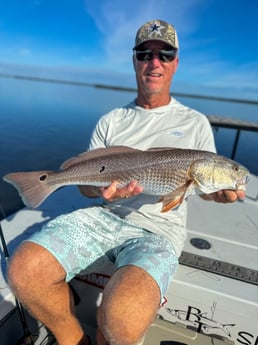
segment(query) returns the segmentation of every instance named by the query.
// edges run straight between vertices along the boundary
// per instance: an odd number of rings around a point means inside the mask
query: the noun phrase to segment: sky
[[[0,73],[27,75],[121,86],[136,86],[132,62],[132,50],[136,31],[143,23],[152,19],[163,19],[174,25],[178,33],[180,49],[179,54],[180,63],[172,87],[175,91],[258,100],[258,23],[257,19],[258,5],[257,0],[131,0],[127,1],[115,0],[0,0]]]

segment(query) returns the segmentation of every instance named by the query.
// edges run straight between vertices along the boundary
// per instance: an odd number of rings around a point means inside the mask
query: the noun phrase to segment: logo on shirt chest
[[[170,135],[171,135],[175,137],[179,137],[183,136],[183,132],[181,130],[177,129],[172,129],[174,130],[170,131]]]

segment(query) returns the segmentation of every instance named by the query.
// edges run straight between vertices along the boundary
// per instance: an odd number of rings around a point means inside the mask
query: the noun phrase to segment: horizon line
[[[103,84],[97,83],[90,83],[71,80],[59,79],[47,78],[24,75],[14,74],[0,73],[0,78],[5,78],[23,80],[27,80],[37,82],[53,83],[70,85],[84,87],[91,87],[121,91],[126,92],[137,92],[137,88],[112,85]],[[215,96],[209,95],[204,95],[188,93],[173,92],[173,95],[190,98],[205,99],[216,101],[221,101],[235,103],[242,103],[247,104],[258,105],[258,100],[244,99],[240,99],[228,97]]]

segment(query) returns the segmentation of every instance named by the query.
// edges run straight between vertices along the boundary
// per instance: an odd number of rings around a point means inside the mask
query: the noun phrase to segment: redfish
[[[154,148],[144,151],[124,146],[114,146],[106,148],[100,148],[83,153],[64,162],[59,171],[16,172],[5,175],[4,180],[12,184],[18,191],[25,205],[35,208],[41,204],[50,194],[59,188],[68,185],[91,185],[101,187],[107,187],[114,181],[119,181],[119,188],[127,185],[130,181],[135,180],[144,188],[143,193],[150,195],[157,195],[157,202],[163,202],[161,212],[165,212],[178,206],[190,195],[197,194],[207,194],[225,189],[238,190],[244,189],[248,181],[249,171],[243,166],[227,158],[208,151],[173,148]]]

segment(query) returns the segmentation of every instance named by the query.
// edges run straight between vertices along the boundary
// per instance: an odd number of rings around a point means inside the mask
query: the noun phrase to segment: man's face
[[[159,59],[158,50],[167,50],[172,49],[171,47],[162,42],[156,41],[150,41],[141,46],[141,50],[151,50],[154,54],[152,58],[148,61],[138,61],[134,54],[133,61],[135,70],[139,93],[143,92],[151,94],[160,93],[170,93],[170,86],[173,76],[176,71],[178,64],[178,57],[177,55],[173,61],[164,62]]]

